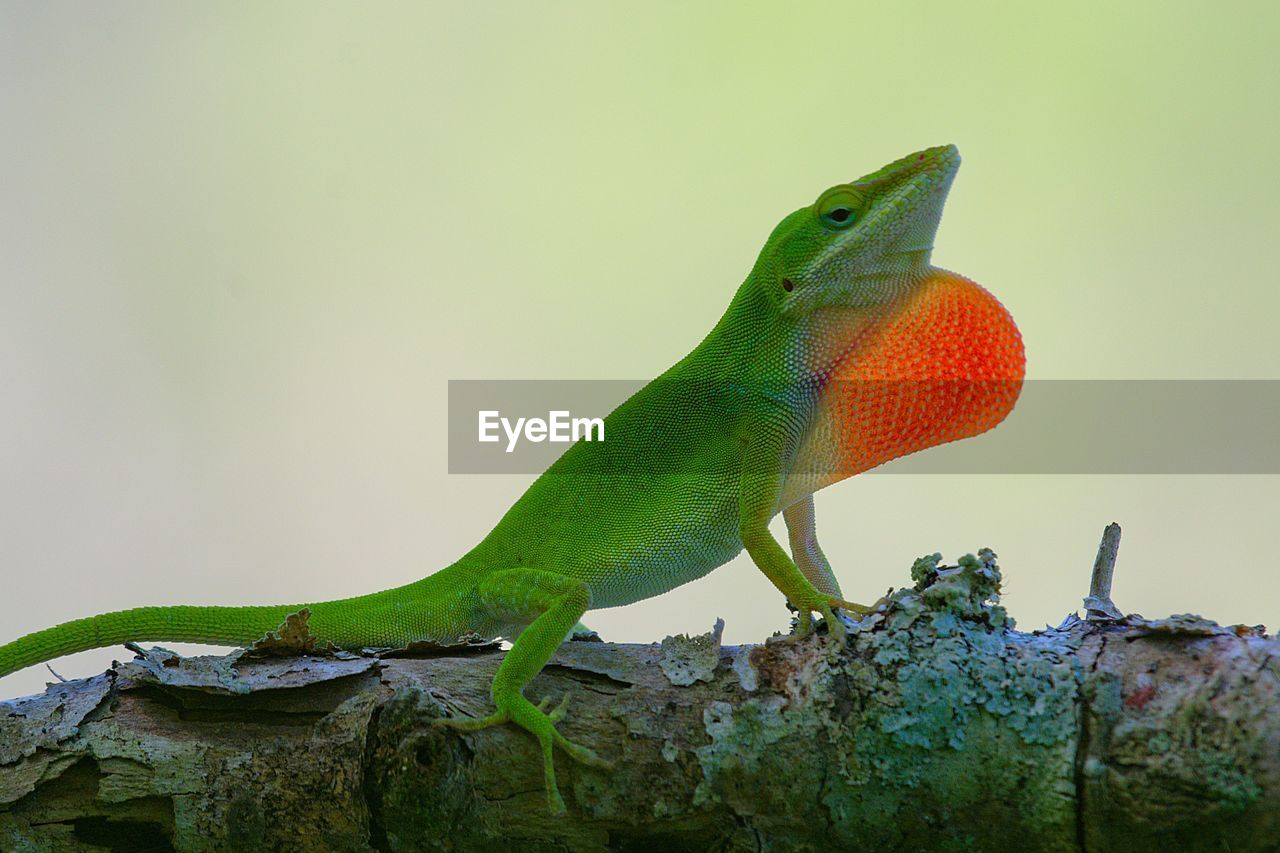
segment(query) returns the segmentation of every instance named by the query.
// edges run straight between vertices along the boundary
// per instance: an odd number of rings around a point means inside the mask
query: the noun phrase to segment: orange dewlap
[[[1025,368],[1025,356],[1021,337],[1011,317],[997,299],[977,283],[954,273],[940,271],[913,291],[913,296],[870,332],[871,336],[855,357],[839,368],[824,391],[822,406],[836,434],[833,451],[841,457],[831,461],[839,479],[865,471],[890,460],[928,447],[979,434],[996,426],[1010,413],[1020,392]]]

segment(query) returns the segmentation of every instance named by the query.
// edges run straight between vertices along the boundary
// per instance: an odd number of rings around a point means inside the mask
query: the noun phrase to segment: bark
[[[489,683],[503,653],[491,644],[358,656],[319,647],[306,633],[304,613],[258,649],[225,657],[186,658],[155,648],[94,678],[53,685],[42,695],[0,705],[0,849],[162,850],[666,849],[670,850],[847,849],[1006,850],[1275,849],[1280,838],[1280,644],[1257,628],[1225,627],[1196,617],[1083,621],[1070,617],[1059,629],[1019,633],[997,601],[999,570],[987,551],[949,568],[928,557],[913,566],[914,587],[897,592],[842,645],[829,636],[776,637],[758,646],[720,647],[719,632],[644,646],[571,641],[529,687],[529,697],[573,695],[561,732],[617,762],[609,771],[578,766],[556,755],[568,816],[548,815],[538,752],[530,736],[509,725],[464,735],[430,725],[441,716],[486,714]]]

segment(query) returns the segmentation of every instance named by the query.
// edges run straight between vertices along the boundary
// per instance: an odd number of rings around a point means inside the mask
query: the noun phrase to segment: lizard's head
[[[971,279],[930,266],[930,255],[945,200],[961,160],[954,146],[945,146],[914,153],[854,182],[830,188],[812,205],[790,215],[775,229],[742,290],[748,358],[755,360],[755,373],[784,383],[804,379],[793,388],[769,388],[772,397],[798,407],[813,405],[811,425],[793,462],[801,494],[907,453],[983,432],[999,423],[1011,411],[1021,387],[1026,362],[1022,341],[1012,318],[996,298]]]
[[[961,161],[956,147],[951,145],[927,149],[900,159],[852,183],[836,185],[821,194],[815,203],[784,218],[769,238],[753,276],[756,286],[766,288],[783,316],[799,317],[823,307],[869,308],[893,300],[927,271],[933,242],[947,194]]]

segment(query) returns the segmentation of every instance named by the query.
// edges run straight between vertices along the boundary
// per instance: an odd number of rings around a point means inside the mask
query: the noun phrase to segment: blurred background
[[[1279,298],[1272,248],[1280,221],[1280,115],[1272,108],[1280,9],[1271,3],[1160,3],[491,3],[321,4],[4,3],[0,11],[0,642],[73,617],[140,604],[293,602],[351,595],[401,584],[447,564],[475,545],[533,477],[447,474],[447,379],[648,379],[686,353],[716,321],[776,221],[825,189],[927,145],[956,142],[964,156],[933,259],[982,282],[1008,305],[1024,333],[1032,379],[1280,379]],[[849,598],[868,601],[905,582],[914,557],[995,548],[1006,573],[1006,604],[1024,629],[1056,622],[1080,604],[1103,525],[1124,525],[1114,598],[1123,610],[1157,616],[1192,610],[1228,622],[1280,622],[1280,573],[1272,567],[1280,478],[1273,476],[886,475],[857,477],[818,495],[821,539]],[[704,579],[638,605],[588,615],[607,640],[648,642],[727,619],[726,642],[758,642],[788,622],[781,597],[743,556]],[[116,646],[54,663],[68,678],[92,674],[130,653]],[[0,680],[0,697],[39,691],[51,676],[42,666]]]

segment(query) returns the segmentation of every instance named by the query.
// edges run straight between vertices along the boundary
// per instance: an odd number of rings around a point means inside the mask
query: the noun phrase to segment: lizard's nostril
[[[794,289],[794,284],[789,278],[784,278],[782,281],[782,286],[785,291],[790,292]]]

